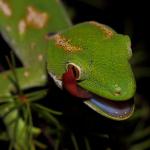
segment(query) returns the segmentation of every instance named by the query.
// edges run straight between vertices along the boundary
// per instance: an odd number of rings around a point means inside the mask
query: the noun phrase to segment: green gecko
[[[125,35],[118,34],[108,26],[92,21],[79,24],[71,28],[61,32],[51,37],[50,37],[48,53],[47,54],[47,58],[52,58],[47,60],[47,69],[49,73],[60,87],[64,86],[71,94],[81,98],[88,99],[84,101],[85,104],[97,112],[111,119],[118,120],[123,120],[129,118],[133,112],[134,108],[133,96],[135,92],[135,82],[134,78],[129,61],[132,55],[131,45],[129,37]],[[75,76],[76,82],[71,80],[74,78],[69,76]],[[74,86],[75,83],[78,86]],[[64,75],[62,79],[63,73]]]
[[[38,87],[44,85],[47,81],[46,74],[49,74],[60,88],[64,88],[73,95],[81,99],[80,100],[92,109],[104,116],[116,120],[124,120],[130,117],[134,110],[134,103],[133,98],[136,88],[136,84],[129,60],[131,59],[132,53],[130,40],[128,36],[119,34],[109,27],[105,25],[92,21],[82,23],[72,26],[61,3],[55,0],[36,1],[32,0],[24,0],[20,1],[14,0],[0,0],[0,30],[3,36],[10,45],[24,66],[16,69],[21,89],[27,89],[33,87]],[[0,74],[0,97],[11,96],[11,91],[15,90],[14,86],[9,80],[8,76],[12,77],[11,70]],[[57,34],[49,36],[48,34],[53,32]]]

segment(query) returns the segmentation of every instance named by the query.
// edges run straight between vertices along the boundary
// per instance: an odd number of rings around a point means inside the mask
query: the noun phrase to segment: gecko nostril
[[[114,95],[117,96],[121,95],[121,88],[116,84],[115,83],[115,88]]]
[[[121,93],[121,91],[115,91],[114,95],[117,96],[119,96]]]

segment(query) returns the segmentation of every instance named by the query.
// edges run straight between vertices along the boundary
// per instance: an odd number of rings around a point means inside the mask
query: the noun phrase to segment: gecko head
[[[113,69],[113,72],[111,69],[107,70],[105,70],[105,65],[102,67],[99,63],[98,66],[93,62],[93,66],[91,65],[87,65],[78,63],[74,61],[66,66],[69,68],[65,70],[67,71],[63,74],[63,87],[70,93],[75,96],[83,99],[84,103],[97,112],[109,118],[116,120],[124,120],[128,118],[133,114],[134,106],[134,101],[133,97],[135,92],[135,82],[133,76],[132,71],[129,65],[125,63],[121,64],[121,61],[118,66],[118,63],[113,65],[112,67],[116,67],[119,69]],[[124,66],[123,71],[119,66]],[[125,72],[124,69],[126,70]],[[120,70],[119,72],[117,71]]]
[[[128,118],[132,115],[134,108],[134,101],[133,99],[136,87],[133,73],[129,62],[132,55],[131,45],[130,40],[128,36],[118,34],[113,30],[105,25],[99,24],[95,22],[87,22],[78,25],[67,30],[62,33],[62,36],[57,37],[56,44],[60,43],[61,44],[59,48],[63,49],[67,47],[67,51],[63,54],[65,62],[65,69],[63,73],[62,79],[64,88],[73,95],[78,97],[84,99],[84,103],[97,112],[109,118],[116,120],[124,120]]]

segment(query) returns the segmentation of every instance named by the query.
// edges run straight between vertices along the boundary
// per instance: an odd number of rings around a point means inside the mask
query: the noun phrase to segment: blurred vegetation
[[[64,92],[59,90],[50,79],[47,86],[50,87],[48,94],[44,97],[44,101],[39,96],[48,88],[25,91],[27,97],[31,100],[30,107],[28,114],[24,114],[25,116],[32,117],[32,123],[41,129],[40,135],[35,137],[34,143],[38,149],[82,150],[146,150],[150,149],[150,103],[149,99],[150,97],[149,93],[150,77],[150,68],[149,37],[147,32],[149,28],[147,20],[149,18],[147,5],[145,1],[135,1],[123,0],[122,1],[114,0],[63,0],[72,20],[74,24],[85,21],[91,20],[95,20],[102,23],[107,24],[116,30],[117,32],[129,35],[132,41],[133,57],[131,61],[137,83],[137,92],[135,96],[135,100],[136,106],[134,115],[129,120],[121,122],[112,121],[97,114],[82,104],[73,100],[74,98]],[[1,37],[0,46],[1,46],[0,57],[0,68],[1,70],[10,68],[4,57],[5,55],[9,56],[10,49]],[[5,148],[3,149],[8,149],[8,142],[7,135],[4,131],[5,127],[1,119],[0,126],[0,140],[1,138],[0,146]],[[32,103],[32,101],[37,100],[38,96],[38,103]],[[17,65],[21,63],[16,59]],[[43,107],[48,105],[50,109]],[[58,112],[52,111],[54,110],[60,111]],[[28,107],[24,108],[28,110]],[[63,114],[59,113],[63,111]],[[0,108],[4,106],[0,106]]]

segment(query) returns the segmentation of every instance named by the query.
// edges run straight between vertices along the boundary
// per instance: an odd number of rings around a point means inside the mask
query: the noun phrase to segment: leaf
[[[74,148],[75,150],[79,150],[79,147],[75,136],[72,132],[71,137],[71,139],[74,146]]]
[[[0,140],[7,141],[10,139],[7,137],[9,137],[7,133],[8,132],[1,132],[0,135]]]
[[[58,129],[62,129],[62,128],[60,124],[58,121],[51,113],[57,114],[61,115],[59,114],[61,113],[53,111],[49,109],[38,104],[34,105],[36,104],[32,104],[32,108],[41,116],[47,121],[54,124]]]
[[[91,150],[90,144],[88,138],[86,136],[84,139],[86,150]]]
[[[46,112],[51,113],[55,115],[62,115],[62,112],[59,112],[46,107],[39,104],[32,104],[33,107],[38,109],[41,110],[42,110]]]
[[[34,140],[34,144],[39,148],[42,149],[46,149],[47,147],[48,146],[36,140]]]

